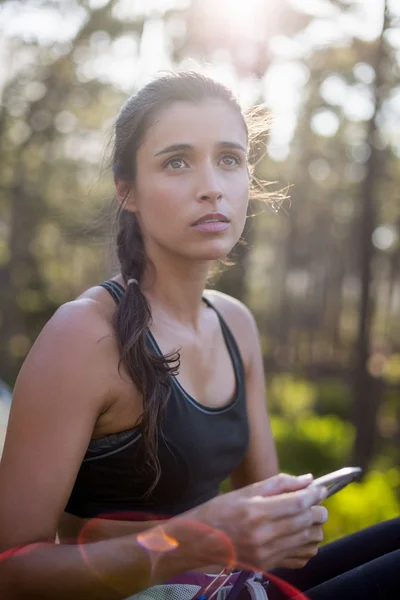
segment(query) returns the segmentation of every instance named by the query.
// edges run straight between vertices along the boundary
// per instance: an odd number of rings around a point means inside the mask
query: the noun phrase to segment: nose
[[[206,166],[208,167],[203,168],[199,174],[199,179],[198,190],[196,196],[197,201],[202,202],[209,202],[214,204],[223,199],[223,193],[219,183],[217,174],[214,167],[211,165]]]

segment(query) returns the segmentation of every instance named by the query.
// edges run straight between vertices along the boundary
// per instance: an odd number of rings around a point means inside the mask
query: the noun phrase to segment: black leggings
[[[400,600],[400,518],[395,518],[350,535],[321,547],[317,555],[302,569],[277,569],[272,572],[304,593],[311,600]],[[268,585],[268,595],[271,600],[287,600],[288,597],[278,590],[272,582]]]

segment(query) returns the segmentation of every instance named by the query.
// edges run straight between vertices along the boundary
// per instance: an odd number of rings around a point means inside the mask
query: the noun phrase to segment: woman
[[[11,598],[123,598],[184,571],[202,569],[209,573],[210,565],[245,564],[262,569],[303,566],[316,552],[327,510],[317,505],[325,498],[323,491],[309,486],[311,478],[274,477],[278,469],[265,402],[261,354],[254,319],[246,307],[226,295],[204,290],[212,262],[226,257],[241,236],[245,221],[250,185],[248,128],[237,103],[228,90],[211,80],[191,73],[158,78],[127,101],[117,119],[113,163],[116,192],[121,207],[117,245],[121,273],[60,308],[43,330],[25,362],[16,385],[0,473],[0,550],[4,551],[0,574],[5,595]],[[146,542],[153,533],[158,544],[166,540],[175,550],[158,553],[156,564]],[[219,484],[229,475],[236,491],[218,497]],[[53,544],[57,530],[62,544]]]

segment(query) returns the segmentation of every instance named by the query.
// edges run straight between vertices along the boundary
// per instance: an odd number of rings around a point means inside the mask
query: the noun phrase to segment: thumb
[[[283,473],[281,473],[265,480],[249,486],[250,496],[256,495],[259,496],[272,496],[295,491],[305,488],[312,482],[313,478],[312,474],[308,474],[299,476],[294,476]]]

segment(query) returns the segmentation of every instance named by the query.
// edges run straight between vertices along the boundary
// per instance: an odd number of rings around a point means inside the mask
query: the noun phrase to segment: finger
[[[250,545],[257,547],[267,546],[272,543],[273,544],[276,539],[284,538],[297,532],[307,529],[311,530],[313,526],[312,521],[312,511],[309,509],[297,515],[296,515],[275,521],[271,521],[264,518],[263,520],[259,521],[255,530],[249,534],[248,541]],[[307,536],[307,542],[310,540]],[[320,527],[319,525],[314,527]]]
[[[264,504],[265,508],[265,513],[269,520],[277,520],[286,517],[302,513],[324,499],[327,493],[326,489],[322,487],[308,487],[308,488],[292,492],[281,494],[278,496],[263,498],[257,497],[249,499],[249,502],[259,506]]]
[[[252,485],[254,486],[248,486],[253,488],[251,495],[271,496],[298,490],[309,486],[313,479],[311,474],[302,475],[297,477],[283,473],[281,473],[264,481]]]
[[[323,529],[320,525],[316,525],[308,528],[308,541],[304,545],[299,547],[296,551],[295,555],[297,556],[298,552],[301,552],[301,549],[306,547],[311,544],[314,545],[319,544],[323,541],[324,537]]]
[[[288,558],[293,558],[308,559],[308,560],[317,554],[319,549],[319,544],[315,543],[310,543],[300,547],[291,553]]]
[[[327,509],[323,506],[317,505],[311,507],[311,509],[313,517],[313,523],[317,525],[323,525],[328,519],[329,514]]]
[[[290,535],[278,537],[274,542],[274,549],[279,553],[285,554],[285,556],[297,556],[297,550],[309,544],[310,544],[310,528],[307,528]]]
[[[310,529],[309,538],[310,543],[320,543],[322,542],[324,538],[324,534],[323,529],[321,525],[313,525],[313,526],[308,529]]]
[[[277,538],[281,538],[307,529],[311,530],[313,526],[311,508],[298,514],[273,521],[267,520],[262,521],[258,527],[255,542],[261,545],[271,543]]]
[[[319,545],[311,543],[309,548],[305,549],[309,544],[309,529],[305,529],[294,534],[277,538],[264,545],[264,547],[258,551],[258,561],[262,564],[272,560],[273,558],[274,566],[283,566],[283,562],[289,557],[304,560],[304,556],[298,555],[300,547],[302,554],[307,554],[305,558],[307,560],[309,559],[308,554],[313,555],[315,554],[316,549]],[[311,546],[313,546],[314,550],[312,550]]]

